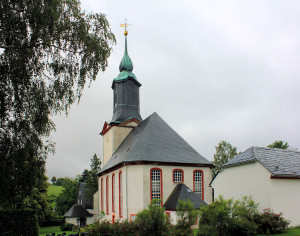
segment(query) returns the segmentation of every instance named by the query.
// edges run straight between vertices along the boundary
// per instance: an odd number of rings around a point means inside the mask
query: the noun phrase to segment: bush
[[[117,221],[113,224],[106,220],[104,220],[99,223],[95,224],[91,226],[86,227],[86,232],[88,232],[90,236],[96,236],[100,235],[109,236],[131,236],[136,235],[136,228],[135,223],[131,221],[125,220],[121,222]]]
[[[192,202],[188,200],[189,201],[180,201],[179,199],[179,205],[176,210],[177,217],[178,219],[177,223],[174,228],[173,226],[172,232],[173,230],[172,235],[193,235],[193,231],[190,227],[195,224],[197,219],[198,212],[196,211]]]
[[[167,229],[168,229],[167,224],[166,215],[164,212],[164,208],[160,207],[162,206],[157,205],[157,201],[152,201],[152,202],[148,207],[148,209],[145,209],[138,213],[136,218],[135,220],[137,228],[138,231],[140,236],[144,236],[153,235],[157,236],[160,235],[166,235],[168,234]]]
[[[258,214],[256,221],[259,227],[258,233],[267,234],[274,234],[283,233],[289,227],[287,226],[291,223],[289,221],[284,219],[282,215],[282,213],[276,214],[271,210],[269,209],[264,209],[263,214],[262,212],[259,216]]]
[[[64,223],[64,218],[54,218],[47,220],[47,221],[40,225],[41,226],[45,227],[52,226],[62,226]]]
[[[60,228],[61,230],[62,231],[72,231],[74,225],[73,224],[65,223],[63,225],[62,224]]]
[[[204,206],[200,208],[200,215],[199,224],[198,235],[204,236],[209,235],[228,235],[229,233],[229,229],[228,225],[231,219],[232,199],[226,200],[221,197],[211,204],[207,206]]]
[[[38,219],[37,214],[35,210],[23,209],[18,210],[14,209],[10,209],[12,210],[0,210],[0,229],[1,235],[5,236],[24,235],[38,235]]]
[[[200,215],[198,235],[225,235],[254,235],[258,233],[266,234],[283,232],[288,226],[289,222],[284,219],[281,214],[276,214],[269,210],[269,209],[260,214],[258,211],[258,205],[253,201],[251,197],[244,197],[240,200],[233,202],[232,199],[226,200],[221,197],[213,203],[200,209]]]

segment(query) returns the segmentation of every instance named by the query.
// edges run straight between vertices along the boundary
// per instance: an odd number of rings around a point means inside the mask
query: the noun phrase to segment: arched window
[[[109,178],[107,175],[106,180],[106,213],[108,216],[109,212]]]
[[[162,170],[158,168],[152,168],[150,171],[150,183],[151,201],[154,199],[162,199]],[[157,203],[157,205],[162,205],[162,200],[161,203]]]
[[[122,171],[120,171],[119,174],[119,216],[120,218],[123,217],[123,200],[122,185]]]
[[[112,177],[112,212],[115,212],[115,175],[113,172]]]
[[[184,181],[184,173],[182,169],[174,169],[173,172],[173,182],[176,183],[183,183]]]
[[[101,210],[104,211],[104,205],[103,207],[104,198],[103,183],[103,178],[101,178]]]
[[[201,170],[194,170],[193,173],[193,189],[194,193],[198,196],[203,200],[204,200],[204,196],[203,181],[203,171]]]

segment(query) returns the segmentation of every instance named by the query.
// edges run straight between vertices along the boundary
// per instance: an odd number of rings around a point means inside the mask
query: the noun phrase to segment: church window
[[[123,217],[123,200],[122,185],[122,171],[120,171],[119,174],[119,217]]]
[[[179,169],[174,169],[173,172],[173,182],[176,183],[180,183],[184,182],[184,174],[183,170]]]
[[[157,168],[153,168],[150,170],[151,176],[150,175],[151,184],[150,182],[151,188],[151,201],[154,199],[162,199],[162,173],[161,169]],[[162,205],[162,201],[160,204],[158,201],[157,205]]]
[[[101,209],[103,212],[104,208],[103,203],[104,199],[103,186],[103,178],[101,178]]]
[[[107,175],[106,180],[106,212],[108,216],[109,213],[109,179]]]
[[[193,175],[193,183],[194,193],[198,196],[203,200],[203,171],[199,170],[194,170]]]
[[[113,172],[112,177],[112,212],[115,212],[115,175]]]

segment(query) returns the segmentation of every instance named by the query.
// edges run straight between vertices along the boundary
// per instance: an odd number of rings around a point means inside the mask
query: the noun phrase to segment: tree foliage
[[[51,179],[52,184],[54,184],[56,181],[56,177],[54,175]]]
[[[200,214],[198,235],[205,236],[215,236],[222,235],[226,236],[237,235],[246,235],[269,234],[275,232],[282,232],[289,226],[289,222],[282,217],[282,214],[276,214],[269,210],[265,210],[263,213],[259,213],[258,208],[258,204],[254,202],[252,198],[246,196],[239,200],[234,201],[231,199],[226,200],[221,196],[217,200],[209,205],[200,208]]]
[[[162,206],[157,205],[157,199],[156,201],[152,201],[152,203],[147,207],[149,208],[145,209],[138,213],[135,220],[137,227],[138,232],[140,236],[147,236],[149,235],[154,236],[167,235],[167,224],[166,215],[164,212],[164,208],[160,207]]]
[[[215,146],[216,152],[214,155],[214,161],[212,162],[215,166],[215,167],[212,172],[213,172],[213,177],[220,171],[224,168],[221,167],[235,156],[237,155],[237,148],[233,146],[228,142],[223,140],[224,141],[220,141],[216,147]]]
[[[63,215],[71,208],[73,204],[76,204],[78,195],[79,185],[79,180],[78,178],[74,179],[70,178],[65,178],[65,180],[63,183],[63,189],[56,199],[56,213],[62,215]]]
[[[70,106],[74,101],[79,100],[86,83],[92,83],[99,71],[104,71],[107,66],[107,60],[112,50],[111,45],[115,43],[115,39],[105,15],[101,14],[87,14],[81,11],[79,0],[42,0],[38,1],[30,0],[7,0],[0,3],[0,125],[0,174],[1,184],[0,207],[16,207],[22,205],[25,198],[33,193],[38,181],[45,171],[45,160],[48,153],[54,150],[53,145],[47,138],[56,127],[49,117],[63,111],[67,112]]]
[[[43,177],[39,179],[38,184],[33,190],[33,194],[32,194],[24,199],[24,203],[21,208],[28,209],[35,209],[37,213],[39,224],[40,225],[44,223],[51,218],[52,214],[52,209],[48,200],[47,191],[49,185],[48,181],[47,183],[48,177],[44,174]]]
[[[283,141],[284,140],[277,140],[271,144],[266,147],[270,148],[274,148],[285,149],[289,149],[289,145],[288,143]]]
[[[101,162],[99,158],[98,158],[96,154],[95,153],[91,159],[91,166],[90,164],[91,169],[92,170],[88,171],[86,181],[85,179],[86,187],[86,193],[85,193],[87,198],[93,198],[93,194],[97,192],[98,190],[98,180],[97,173],[100,171],[101,167]]]
[[[196,224],[197,217],[198,213],[193,204],[190,200],[186,201],[180,201],[179,199],[179,204],[177,208],[176,207],[177,223],[174,228],[175,232],[172,234],[177,235],[193,235],[192,225]]]

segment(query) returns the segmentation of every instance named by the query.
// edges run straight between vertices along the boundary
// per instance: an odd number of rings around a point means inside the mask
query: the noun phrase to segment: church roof
[[[195,209],[199,209],[202,206],[208,205],[207,204],[189,188],[184,184],[177,184],[176,186],[164,204],[163,207],[165,207],[165,210],[172,210],[172,211],[176,210],[179,205],[179,200],[182,201],[186,201],[190,200],[193,204],[195,208]]]
[[[269,171],[270,171],[273,177],[285,177],[300,178],[300,152],[298,151],[287,150],[274,148],[256,147],[251,147],[235,157],[224,165],[224,168],[245,164],[258,161],[260,163]]]
[[[94,216],[88,212],[81,204],[74,204],[64,216],[67,217],[75,217],[82,218]]]
[[[213,166],[210,162],[201,155],[193,148],[180,136],[156,113],[152,114],[131,131],[112,156],[99,173],[100,174],[114,167],[124,163],[145,162],[150,162],[180,164],[192,164],[209,166]]]

